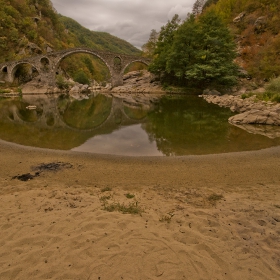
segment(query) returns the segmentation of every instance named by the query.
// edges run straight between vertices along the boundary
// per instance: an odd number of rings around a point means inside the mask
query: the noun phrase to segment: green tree
[[[154,73],[159,74],[164,73],[165,75],[165,79],[168,79],[166,70],[167,58],[170,52],[170,47],[172,46],[175,34],[175,31],[178,29],[180,22],[179,16],[176,14],[166,25],[161,28],[155,50],[154,55],[155,57],[153,61],[149,66],[149,70]]]
[[[154,54],[156,47],[156,46],[158,39],[159,34],[158,33],[155,29],[152,29],[150,35],[148,42],[142,46],[143,54],[145,57],[149,57],[152,58]]]
[[[174,83],[185,84],[185,75],[186,71],[190,69],[195,62],[196,52],[199,47],[198,42],[198,38],[200,35],[199,28],[198,24],[195,19],[194,14],[190,15],[178,29],[174,37],[174,41],[170,50],[169,54],[167,58],[166,69],[167,73],[168,73],[174,77]]]
[[[195,53],[195,57],[194,62],[185,73],[186,80],[189,81],[206,84],[217,83],[225,85],[234,85],[236,82],[236,78],[238,69],[237,65],[233,62],[236,57],[236,46],[230,32],[219,16],[215,12],[210,10],[201,16],[198,22],[199,26],[198,37],[196,38],[197,46],[200,46]]]
[[[236,82],[237,70],[237,65],[233,62],[236,56],[235,48],[235,44],[230,32],[218,14],[212,10],[203,13],[203,15],[196,17],[192,14],[180,25],[175,15],[172,26],[170,22],[162,28],[156,48],[155,52],[156,56],[153,62],[149,67],[150,71],[156,74],[161,74],[163,81],[169,84],[201,86],[205,86],[213,83],[225,85],[232,85]]]
[[[75,75],[74,77],[74,81],[79,83],[82,84],[90,84],[90,82],[87,76],[83,70],[79,70]]]

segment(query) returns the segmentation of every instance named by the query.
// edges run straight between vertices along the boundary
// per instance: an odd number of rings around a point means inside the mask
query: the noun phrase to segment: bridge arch
[[[40,60],[41,68],[45,69],[49,68],[50,64],[50,62],[49,58],[48,58],[45,56],[43,56]]]
[[[5,65],[1,67],[1,73],[8,73],[8,69],[7,65]]]
[[[9,66],[5,65],[1,67],[0,72],[0,79],[5,81],[7,76],[8,76],[8,67]]]
[[[141,59],[136,59],[131,61],[127,63],[126,63],[122,69],[121,74],[123,76],[126,69],[132,64],[136,62],[139,62],[147,66],[150,64],[145,61]]]
[[[40,71],[35,64],[32,63],[27,61],[21,61],[13,65],[13,66],[10,72],[12,82],[17,78],[20,80],[21,77],[24,80],[21,82],[27,82],[31,80],[35,77],[39,75]],[[18,76],[17,73],[18,70],[23,71],[21,72],[23,73],[18,73]],[[29,66],[28,68],[24,69],[24,66]],[[23,70],[20,70],[21,66]],[[23,72],[24,70],[25,72],[24,74]],[[25,74],[25,77],[24,75]]]
[[[83,49],[72,49],[67,52],[63,53],[56,62],[55,65],[55,75],[58,71],[58,68],[61,63],[65,58],[74,54],[89,54],[98,58],[105,64],[109,71],[111,77],[113,76],[113,72],[111,67],[104,57],[103,57],[97,52],[91,50]]]

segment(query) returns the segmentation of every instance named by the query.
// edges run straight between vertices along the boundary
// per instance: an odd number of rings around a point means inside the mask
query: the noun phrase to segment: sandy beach
[[[133,279],[187,279],[196,280],[229,279],[276,280],[280,278],[280,147],[250,152],[201,156],[169,157],[130,157],[99,155],[32,148],[25,147],[0,141],[0,222],[1,235],[0,246],[0,280],[30,279],[90,280]]]

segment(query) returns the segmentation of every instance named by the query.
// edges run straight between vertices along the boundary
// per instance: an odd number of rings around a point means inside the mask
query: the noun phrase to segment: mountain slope
[[[219,13],[229,25],[235,35],[236,41],[238,45],[238,49],[239,57],[237,61],[242,67],[248,71],[251,76],[259,80],[268,80],[280,75],[280,4],[280,0],[208,0],[204,7],[204,11],[207,9],[212,9]]]
[[[55,11],[50,0],[9,0],[0,0],[0,62],[11,60],[18,59],[38,53],[44,53],[50,51],[83,46],[116,52],[120,52],[135,55],[140,54],[139,50],[127,42],[111,35],[107,33],[91,31],[83,27],[72,19],[61,16]]]
[[[137,49],[129,43],[123,40],[108,33],[104,32],[91,31],[85,28],[77,22],[71,18],[59,15],[59,20],[65,27],[69,33],[78,40],[77,44],[103,50],[109,50],[113,52],[123,53],[135,55],[139,55],[141,51]]]

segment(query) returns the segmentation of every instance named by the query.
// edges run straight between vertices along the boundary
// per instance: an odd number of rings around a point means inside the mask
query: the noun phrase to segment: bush
[[[280,77],[276,78],[270,81],[270,83],[266,86],[266,90],[272,92],[276,93],[274,92],[280,93]]]
[[[57,84],[58,88],[63,89],[68,89],[69,87],[69,85],[67,81],[65,81],[64,77],[61,75],[57,75],[56,80],[56,86]]]
[[[280,94],[275,94],[272,99],[273,103],[274,102],[280,103]]]
[[[84,71],[81,70],[77,72],[74,77],[74,81],[79,83],[82,84],[90,84],[89,78],[87,76],[84,72]]]

